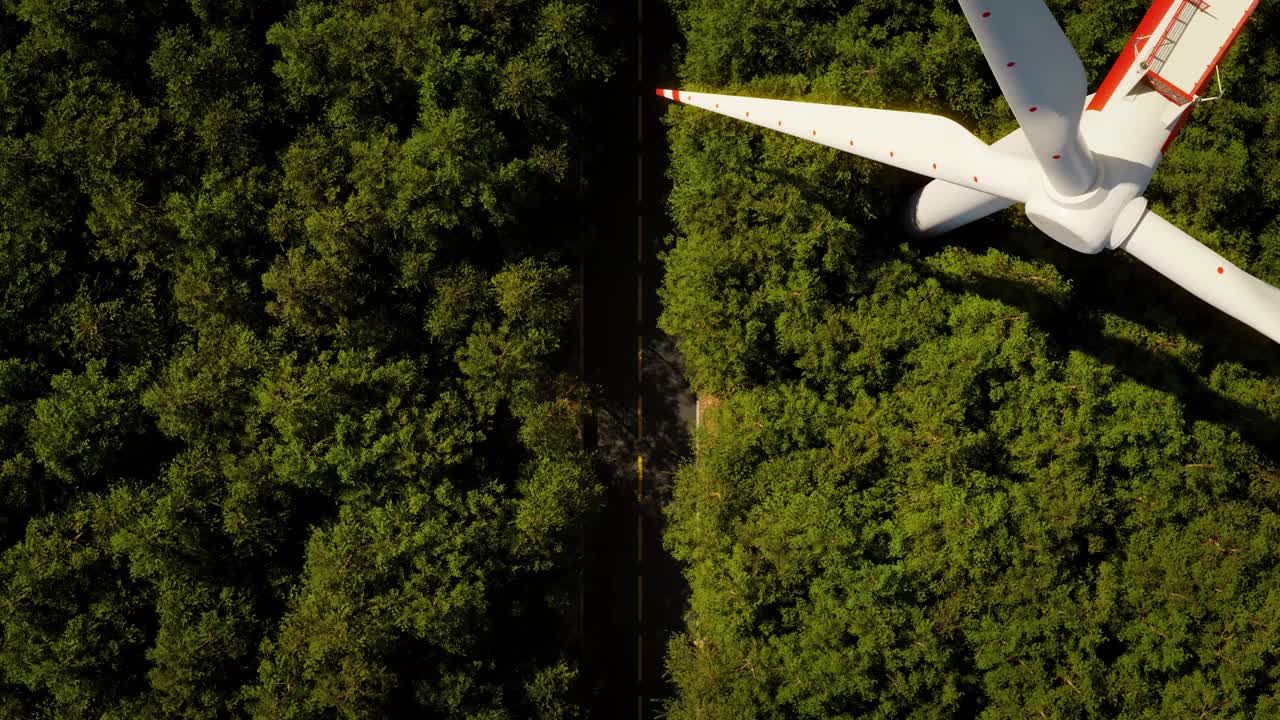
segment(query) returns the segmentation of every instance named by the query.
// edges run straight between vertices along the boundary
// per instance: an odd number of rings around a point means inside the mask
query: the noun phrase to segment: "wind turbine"
[[[1280,290],[1243,271],[1149,209],[1143,194],[1168,147],[1197,103],[1211,99],[1199,96],[1259,0],[1156,0],[1097,92],[1089,97],[1083,64],[1043,0],[959,0],[960,5],[1021,128],[990,146],[953,121],[936,115],[660,89],[658,95],[934,178],[910,199],[908,224],[913,232],[925,236],[945,232],[1021,202],[1031,222],[1053,239],[1082,254],[1121,249],[1215,307],[1280,343]]]

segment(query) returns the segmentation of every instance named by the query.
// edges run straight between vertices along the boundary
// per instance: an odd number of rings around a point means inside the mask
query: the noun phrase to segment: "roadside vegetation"
[[[588,396],[563,359],[574,301],[567,262],[580,181],[573,173],[581,97],[608,75],[592,3],[578,0],[451,1],[2,0],[0,12],[0,718],[57,718],[568,717],[578,714],[576,672],[566,642],[578,527],[600,498],[580,436]]]
[[[937,240],[903,238],[895,212],[920,179],[835,151],[685,106],[668,108],[674,230],[666,256],[662,325],[680,344],[694,388],[722,401],[708,416],[698,458],[678,474],[667,541],[692,586],[686,630],[670,643],[667,664],[678,691],[671,718],[1267,717],[1280,710],[1280,363],[1273,344],[1124,257],[1074,255],[1035,231],[1015,209]],[[951,0],[838,2],[828,0],[671,0],[684,36],[680,88],[945,113],[992,142],[1016,126],[959,11]],[[1149,196],[1164,215],[1254,274],[1280,286],[1280,52],[1280,10],[1263,2],[1222,69],[1227,98],[1200,107],[1159,170]],[[1050,1],[1097,85],[1150,3],[1136,0],[1106,3]]]

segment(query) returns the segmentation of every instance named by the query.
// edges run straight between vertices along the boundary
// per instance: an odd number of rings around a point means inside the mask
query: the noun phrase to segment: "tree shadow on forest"
[[[1261,375],[1280,378],[1280,356],[1268,338],[1205,303],[1156,272],[1119,252],[1091,256],[1075,253],[1034,231],[1009,230],[988,220],[954,232],[946,242],[979,253],[991,248],[1025,261],[1044,261],[1054,266],[1074,287],[1069,306],[1060,307],[1034,283],[980,275],[963,280],[932,273],[943,285],[1001,301],[1024,310],[1064,353],[1076,349],[1152,388],[1181,398],[1190,416],[1219,423],[1238,432],[1241,437],[1268,454],[1280,441],[1280,419],[1226,396],[1213,388],[1197,370],[1231,362]],[[1099,315],[1088,315],[1081,304],[1152,331],[1183,336],[1202,347],[1193,365],[1173,354],[1107,332]]]

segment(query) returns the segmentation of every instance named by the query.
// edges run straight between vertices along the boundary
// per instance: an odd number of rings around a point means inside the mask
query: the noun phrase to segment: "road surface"
[[[689,456],[689,430],[693,421],[693,400],[681,375],[678,358],[669,340],[656,331],[660,269],[655,253],[669,229],[665,220],[666,146],[660,121],[664,106],[652,89],[669,81],[675,25],[664,5],[654,0],[623,0],[612,10],[613,33],[626,53],[598,105],[605,142],[594,148],[586,170],[595,204],[581,270],[583,276],[582,359],[587,380],[602,389],[602,409],[588,438],[602,454],[602,476],[608,487],[607,506],[601,521],[586,535],[586,571],[582,598],[583,674],[593,695],[593,718],[655,718],[671,692],[662,670],[666,644],[671,631],[681,626],[687,591],[677,566],[661,545],[661,506],[669,496],[671,476],[675,466]]]

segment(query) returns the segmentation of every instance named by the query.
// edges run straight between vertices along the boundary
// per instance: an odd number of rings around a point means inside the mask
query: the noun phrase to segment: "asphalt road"
[[[681,626],[688,591],[676,564],[662,547],[662,506],[669,497],[674,468],[689,456],[694,405],[671,342],[656,329],[660,267],[655,255],[669,228],[664,217],[666,149],[660,118],[665,106],[652,89],[670,85],[675,24],[664,5],[654,0],[623,0],[612,12],[612,30],[624,56],[598,107],[605,132],[587,167],[596,211],[590,222],[582,266],[582,359],[587,380],[602,389],[602,408],[587,438],[600,451],[602,479],[608,486],[607,507],[600,522],[587,534],[585,545],[586,570],[582,596],[583,672],[593,695],[594,718],[654,718],[671,690],[662,668],[669,633]]]

